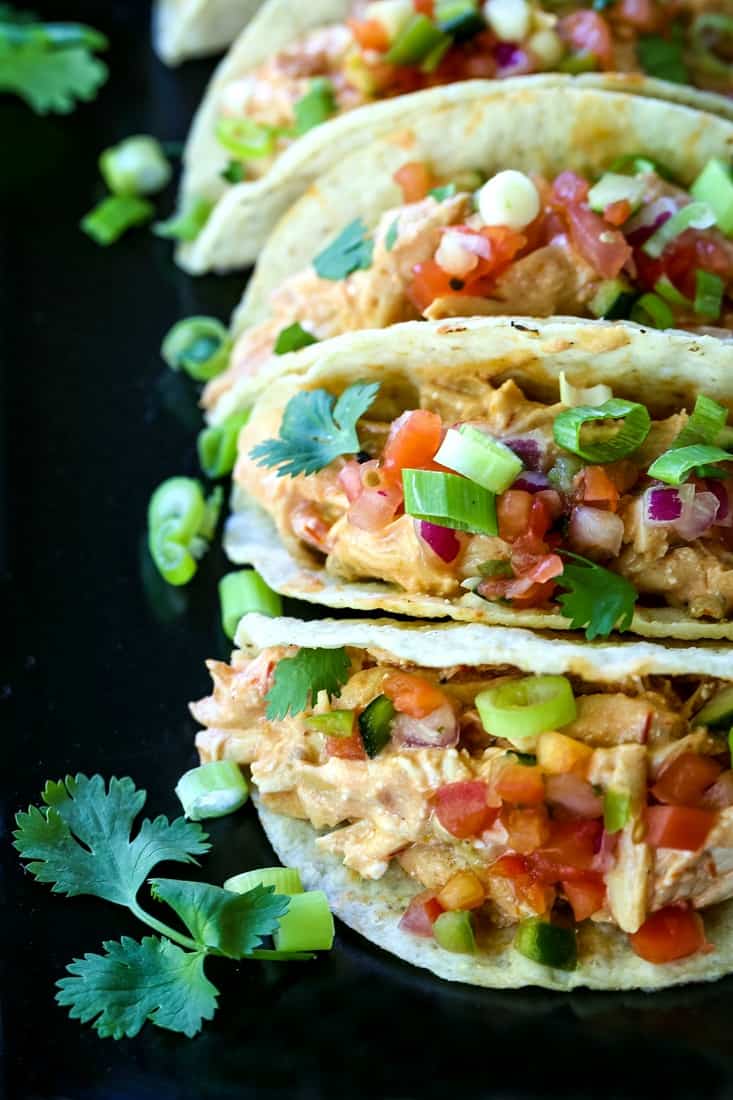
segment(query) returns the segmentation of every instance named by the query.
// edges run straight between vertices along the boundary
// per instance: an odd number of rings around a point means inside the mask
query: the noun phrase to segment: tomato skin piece
[[[357,732],[348,737],[343,737],[327,736],[325,742],[326,752],[329,757],[337,757],[342,759],[361,760],[367,761],[367,756],[361,738]]]
[[[424,891],[413,898],[404,913],[399,923],[401,929],[415,935],[427,938],[434,936],[432,927],[435,921],[444,910],[433,891]]]
[[[540,848],[529,856],[530,873],[536,881],[550,885],[555,883],[582,880],[586,873],[592,869],[595,854],[600,844],[603,830],[602,822],[597,819],[586,819],[575,821],[552,821],[549,839]]]
[[[572,881],[561,883],[564,892],[573,910],[575,920],[579,922],[588,918],[602,908],[606,895],[606,887],[600,875],[590,872],[583,878],[579,877]]]
[[[646,807],[646,841],[652,848],[667,848],[686,851],[696,851],[702,848],[709,833],[715,822],[717,816],[714,812],[683,806],[660,805]]]
[[[517,805],[530,806],[542,804],[545,799],[545,789],[542,771],[539,767],[516,764],[509,764],[503,768],[496,784],[496,792],[503,801]]]
[[[398,670],[388,674],[382,684],[382,691],[393,703],[397,711],[417,719],[422,718],[449,702],[446,696],[435,684],[420,676]]]
[[[498,816],[499,808],[488,805],[488,786],[483,780],[468,780],[447,784],[438,789],[433,797],[436,817],[440,823],[449,833],[461,839],[479,835],[483,831],[491,826]]]
[[[685,958],[709,947],[702,919],[694,910],[679,906],[668,906],[652,914],[642,925],[637,932],[629,935],[629,942],[632,949],[638,956],[651,963],[662,964]]]
[[[669,763],[661,773],[651,791],[654,796],[659,802],[684,806],[697,806],[706,790],[717,780],[723,770],[722,766],[713,758],[692,752],[681,754]]]
[[[381,22],[375,19],[361,21],[350,18],[347,22],[359,46],[365,50],[374,50],[380,52],[386,52],[390,46],[390,40],[388,32]]]
[[[424,199],[427,195],[431,188],[435,186],[435,180],[427,165],[421,162],[407,162],[394,172],[393,179],[402,190],[404,203],[413,203]]]
[[[432,461],[442,441],[442,422],[439,415],[427,410],[419,409],[405,412],[392,424],[382,457],[382,468],[385,481],[401,483],[402,468],[422,468]]]

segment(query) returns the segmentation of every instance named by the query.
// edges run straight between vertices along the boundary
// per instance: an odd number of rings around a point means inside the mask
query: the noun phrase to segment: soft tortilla
[[[497,930],[495,938],[476,956],[454,955],[443,950],[432,940],[419,938],[399,930],[398,921],[419,886],[395,865],[378,881],[368,881],[343,866],[338,857],[321,851],[315,843],[319,833],[307,823],[275,813],[263,806],[255,793],[254,800],[267,837],[282,863],[299,868],[306,889],[324,889],[335,914],[374,944],[447,980],[496,988],[513,988],[532,985],[564,991],[583,986],[598,989],[656,989],[691,981],[714,980],[733,970],[733,906],[729,901],[705,911],[706,929],[715,951],[663,966],[648,964],[632,952],[624,935],[608,926],[585,922],[579,933],[579,966],[571,973],[539,966],[515,952],[511,946],[511,930]],[[588,646],[557,639],[542,639],[525,631],[456,625],[430,627],[380,622],[337,621],[311,622],[248,615],[239,626],[237,643],[257,650],[270,645],[285,644],[332,647],[351,645],[427,667],[444,667],[446,652],[456,664],[511,664],[537,672],[569,672],[611,682],[631,675],[703,673],[733,678],[733,657],[728,650],[699,647],[670,649],[645,643]]]
[[[699,391],[733,409],[733,341],[672,331],[647,330],[629,323],[585,322],[563,318],[541,323],[529,319],[475,318],[437,322],[412,322],[381,330],[362,331],[312,346],[288,357],[287,365],[260,377],[261,394],[253,410],[253,419],[281,409],[298,390],[324,387],[335,393],[357,381],[379,379],[382,394],[399,394],[405,408],[416,400],[416,385],[430,383],[437,394],[445,385],[468,393],[475,377],[501,382],[512,377],[530,396],[558,401],[560,371],[575,385],[609,384],[616,396],[645,402],[653,416],[663,416],[681,408],[691,409]],[[232,515],[226,524],[225,549],[233,562],[253,564],[277,592],[334,608],[379,609],[422,618],[448,618],[535,629],[564,630],[570,623],[556,611],[514,610],[509,606],[485,601],[471,593],[452,599],[408,594],[394,585],[376,581],[345,581],[327,574],[324,565],[306,552],[298,559],[283,545],[269,516],[235,485]],[[678,609],[667,608],[637,609],[631,629],[637,634],[660,638],[733,640],[733,620],[718,622],[696,620]]]
[[[263,5],[263,0],[157,0],[153,18],[153,44],[160,58],[167,64],[172,66],[190,58],[206,56],[224,50],[231,44],[259,7]]]
[[[397,160],[434,159],[445,173],[467,168],[530,167],[540,169],[554,160],[557,168],[606,165],[616,154],[644,149],[685,178],[721,147],[731,148],[731,127],[724,124],[723,117],[733,122],[733,100],[684,86],[633,75],[587,74],[577,77],[555,74],[453,84],[377,102],[344,114],[306,133],[279,156],[271,170],[259,180],[227,186],[221,176],[230,158],[214,135],[220,90],[234,79],[242,78],[294,39],[320,25],[342,20],[350,5],[346,0],[314,0],[304,5],[293,5],[290,0],[270,0],[251,21],[217,69],[194,120],[185,149],[181,201],[197,195],[216,202],[215,209],[195,241],[181,245],[177,261],[192,274],[235,269],[254,262],[276,222],[311,183],[354,151],[368,149],[376,140],[409,127],[408,136],[401,139],[410,155]],[[368,197],[374,172],[344,176],[352,204]],[[703,122],[697,115],[685,115],[687,105],[722,117]],[[709,151],[700,163],[699,153],[707,142]],[[661,99],[677,109],[666,114]],[[558,91],[543,103],[545,91]],[[650,108],[637,104],[646,96]],[[543,145],[538,158],[538,134]],[[359,186],[367,178],[370,188]]]

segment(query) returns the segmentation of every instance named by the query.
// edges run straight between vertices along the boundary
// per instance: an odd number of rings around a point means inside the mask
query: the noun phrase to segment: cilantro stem
[[[135,900],[129,907],[131,912],[151,928],[165,936],[182,947],[202,953],[208,953],[208,948],[183,934],[176,931],[141,908]]]

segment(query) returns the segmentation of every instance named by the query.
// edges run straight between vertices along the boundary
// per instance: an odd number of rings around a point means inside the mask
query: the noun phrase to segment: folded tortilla
[[[706,336],[648,330],[629,323],[581,322],[563,318],[541,323],[525,319],[475,318],[440,322],[411,322],[381,331],[360,332],[312,346],[288,358],[286,366],[263,372],[258,381],[263,390],[239,439],[240,459],[234,473],[233,512],[226,525],[225,546],[232,561],[254,565],[273,588],[284,594],[333,608],[380,609],[423,618],[449,618],[539,629],[568,630],[569,622],[556,609],[513,609],[511,604],[485,601],[473,592],[451,597],[423,594],[378,580],[347,580],[326,569],[324,556],[311,553],[297,538],[289,537],[286,546],[271,517],[243,486],[255,477],[263,505],[275,509],[275,489],[291,479],[277,479],[247,456],[254,443],[275,436],[287,401],[303,390],[325,389],[336,395],[355,382],[378,381],[386,420],[391,421],[403,410],[421,406],[441,410],[446,422],[479,419],[486,383],[495,387],[512,380],[529,396],[543,402],[558,400],[560,372],[575,386],[608,385],[616,397],[645,403],[653,419],[692,409],[700,392],[733,411],[733,342]],[[695,618],[684,609],[645,606],[641,598],[629,629],[648,637],[692,639],[733,639],[733,619]]]
[[[423,887],[392,858],[387,873],[371,879],[346,866],[334,832],[293,816],[292,791],[331,789],[334,775],[318,780],[319,766],[311,762],[299,772],[298,758],[293,756],[285,772],[267,763],[268,739],[288,737],[286,726],[299,720],[264,722],[254,716],[253,676],[247,677],[247,661],[273,646],[272,663],[301,646],[331,649],[345,646],[353,657],[414,672],[438,671],[439,682],[447,686],[460,665],[464,682],[480,666],[480,676],[527,673],[571,676],[577,692],[608,691],[634,695],[680,683],[686,696],[695,677],[716,678],[719,687],[733,678],[731,650],[711,647],[663,647],[644,642],[589,645],[536,635],[523,630],[466,625],[422,626],[375,621],[306,622],[249,615],[240,624],[232,667],[211,661],[214,694],[191,707],[196,718],[206,727],[196,738],[202,761],[227,758],[252,766],[263,787],[254,796],[260,819],[275,852],[285,865],[299,868],[306,889],[324,889],[335,913],[372,943],[447,980],[497,988],[534,985],[562,991],[584,985],[596,989],[656,989],[685,982],[716,979],[733,970],[733,904],[728,900],[704,909],[705,933],[715,949],[662,965],[647,962],[631,950],[627,937],[614,922],[586,920],[579,926],[577,968],[567,971],[546,967],[527,958],[512,948],[513,926],[485,928],[475,955],[451,954],[431,939],[417,936],[398,927],[402,913]],[[608,886],[618,918],[630,928],[648,915],[642,862],[625,865],[644,849],[650,882],[663,873],[678,874],[675,859],[694,855],[667,851],[658,865],[644,842],[633,837],[633,822],[624,827]],[[420,769],[422,757],[431,756],[439,773],[438,749],[400,748],[406,769]],[[728,852],[716,848],[712,857],[712,876],[728,874]],[[462,842],[465,859],[481,874],[481,860],[492,863],[492,855],[471,854]],[[598,732],[585,731],[592,744],[611,744]],[[378,828],[402,827],[382,815]],[[384,781],[378,754],[370,764]],[[609,759],[618,749],[606,748],[599,753]],[[629,754],[639,758],[644,746],[638,744]],[[382,807],[391,807],[385,784]],[[258,751],[256,737],[265,738]]]
[[[262,4],[264,0],[157,0],[153,17],[153,41],[157,53],[166,64],[173,66],[189,59],[220,52],[229,47]]]
[[[656,144],[659,157],[684,176],[687,143],[700,147],[692,116],[684,116],[685,104],[733,120],[731,99],[676,84],[625,74],[586,74],[576,77],[555,74],[509,78],[497,81],[476,80],[443,86],[380,101],[346,112],[312,129],[288,146],[263,177],[228,186],[221,176],[231,157],[215,138],[215,127],[223,88],[244,77],[307,30],[342,19],[350,4],[339,0],[319,0],[296,8],[287,0],[271,0],[253,19],[216,71],[192,125],[184,156],[180,206],[201,198],[215,205],[197,239],[182,245],[177,255],[181,266],[192,273],[232,270],[253,262],[277,221],[316,178],[341,162],[344,157],[399,129],[407,132],[400,140],[413,144],[411,159],[419,159],[420,144],[444,153],[451,169],[474,168],[496,153],[521,165],[531,151],[536,162],[538,133],[546,159],[570,144],[576,163],[583,148],[588,163],[608,162],[612,150],[628,152],[648,143]],[[362,198],[360,180],[372,177],[348,176],[346,187],[353,200]],[[621,100],[596,100],[592,94],[602,88],[624,95]],[[657,100],[682,105],[681,112],[664,113]],[[582,115],[583,92],[591,93],[590,110]],[[558,97],[541,102],[543,90],[558,89]],[[650,97],[650,110],[634,101],[641,97]],[[714,121],[703,125],[710,132]]]

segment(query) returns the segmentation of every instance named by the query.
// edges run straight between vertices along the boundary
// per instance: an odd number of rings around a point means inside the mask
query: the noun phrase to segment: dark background
[[[200,423],[193,386],[161,365],[157,349],[171,322],[195,312],[226,317],[240,295],[244,278],[191,280],[172,265],[170,246],[142,230],[104,251],[78,232],[78,220],[102,193],[95,160],[100,150],[132,132],[148,132],[166,140],[182,140],[212,65],[199,62],[170,73],[155,60],[148,45],[148,4],[68,1],[41,5],[43,17],[85,20],[109,33],[111,78],[98,99],[70,116],[39,118],[10,97],[0,101],[0,180],[3,220],[0,416],[0,636],[4,649],[0,678],[0,911],[1,1087],[12,1100],[184,1100],[235,1096],[312,1100],[358,1096],[408,1100],[428,1098],[691,1097],[713,1100],[733,1095],[733,979],[652,996],[486,992],[444,984],[389,957],[340,926],[333,954],[310,964],[211,964],[209,973],[222,990],[218,1015],[193,1042],[149,1026],[134,1041],[101,1040],[55,1005],[53,984],[73,957],[100,949],[101,940],[145,931],[125,912],[96,899],[62,899],[23,873],[9,842],[13,812],[37,800],[45,780],[71,772],[129,775],[149,792],[148,813],[179,814],[174,782],[193,761],[193,726],[185,703],[208,690],[203,657],[226,655],[214,585],[226,567],[219,549],[210,553],[190,589],[172,591],[158,581],[141,543],[148,494],[166,475],[198,473],[193,439]],[[274,859],[249,810],[209,826],[215,847],[200,874],[210,881]]]

